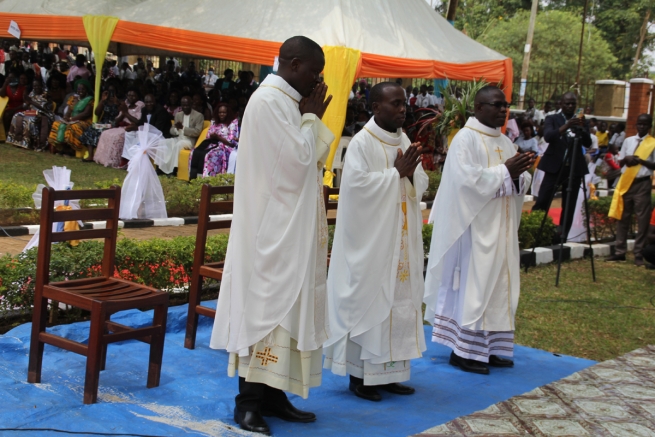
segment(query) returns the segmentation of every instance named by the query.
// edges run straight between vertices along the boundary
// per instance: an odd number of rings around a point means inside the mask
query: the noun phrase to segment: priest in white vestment
[[[517,232],[520,220],[524,195],[532,179],[527,171],[534,163],[534,153],[517,154],[517,147],[499,130],[506,118],[508,104],[502,91],[494,86],[486,86],[477,93],[474,105],[475,117],[469,118],[465,126],[454,138],[449,150],[440,186],[433,205],[434,223],[425,286],[426,320],[433,322],[432,341],[451,347],[450,364],[469,372],[489,374],[488,366],[512,367],[514,362],[506,357],[513,357],[514,320],[518,303],[520,258]]]
[[[381,401],[380,390],[402,395],[414,394],[414,389],[399,383],[410,379],[410,360],[421,357],[426,348],[423,329],[422,302],[424,290],[421,198],[428,185],[428,178],[421,166],[421,149],[418,143],[412,145],[402,130],[406,110],[404,89],[394,82],[384,82],[374,86],[369,95],[374,116],[350,142],[346,156],[340,188],[336,226],[328,276],[328,302],[331,337],[325,344],[325,368],[338,375],[350,375],[350,389],[359,397],[373,401]]]
[[[181,99],[181,111],[175,115],[173,126],[170,129],[171,138],[164,140],[168,150],[166,161],[159,160],[156,162],[162,172],[169,174],[173,172],[178,165],[179,153],[182,149],[192,149],[195,145],[198,138],[203,129],[204,119],[203,114],[192,109],[192,101],[190,97],[186,96]]]
[[[322,344],[328,337],[326,294],[328,228],[322,194],[322,169],[334,136],[320,120],[331,98],[325,99],[327,85],[317,82],[325,62],[322,48],[306,37],[293,37],[285,42],[280,49],[278,75],[268,75],[250,99],[244,115],[239,146],[239,172],[235,180],[234,211],[210,348],[227,350],[230,354],[228,373],[232,377],[238,372],[239,386],[234,417],[242,429],[265,434],[271,432],[262,416],[273,415],[288,421],[309,422],[316,420],[315,414],[296,409],[287,399],[284,390],[307,398],[310,387],[321,385]]]

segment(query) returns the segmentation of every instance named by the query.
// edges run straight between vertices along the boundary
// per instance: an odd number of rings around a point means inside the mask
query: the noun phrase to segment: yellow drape
[[[322,120],[335,136],[326,163],[326,172],[324,178],[324,185],[332,186],[333,175],[331,171],[334,158],[345,123],[345,110],[350,92],[356,76],[361,66],[361,51],[344,47],[327,46],[323,48],[325,56],[324,80],[328,86],[328,94],[334,96]]]
[[[608,216],[621,221],[624,207],[623,196],[630,188],[637,174],[642,166],[637,164],[636,166],[628,167],[624,173],[621,176],[615,188]],[[634,154],[643,160],[646,160],[655,149],[655,137],[647,136]]]
[[[94,54],[96,69],[95,92],[93,119],[95,123],[98,118],[95,114],[95,110],[100,100],[100,89],[102,81],[102,70],[109,44],[119,19],[116,17],[97,15],[87,15],[83,17],[83,24],[90,44]]]

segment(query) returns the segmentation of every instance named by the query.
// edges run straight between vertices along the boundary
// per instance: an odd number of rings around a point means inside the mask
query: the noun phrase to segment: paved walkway
[[[472,437],[555,436],[642,437],[655,437],[655,346],[648,346],[615,359],[604,362],[575,373],[563,379],[533,390],[527,393],[493,405],[483,410],[467,416],[461,417],[442,425],[427,430],[416,437]]]

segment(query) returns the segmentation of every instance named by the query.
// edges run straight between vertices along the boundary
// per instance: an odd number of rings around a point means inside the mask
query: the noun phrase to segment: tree
[[[588,0],[588,14],[587,23],[594,25],[609,45],[611,52],[617,59],[611,69],[612,77],[618,79],[630,79],[631,69],[638,47],[640,32],[647,11],[651,11],[650,18],[655,21],[655,0]],[[460,0],[455,22],[455,27],[473,38],[478,40],[489,33],[499,23],[513,18],[517,13],[530,9],[530,0]],[[541,0],[540,10],[569,12],[577,16],[577,21],[581,21],[585,0]],[[654,61],[648,54],[655,49],[655,34],[647,33],[639,53],[638,77],[646,74]],[[444,0],[435,9],[445,16],[449,1]]]
[[[455,20],[455,27],[463,32],[473,39],[477,39],[483,35],[500,20],[507,19],[515,15],[516,12],[522,10],[530,10],[531,4],[531,0],[460,0],[458,4]],[[443,0],[440,5],[436,6],[435,10],[445,17],[447,12],[449,1]]]
[[[535,28],[530,63],[530,74],[550,72],[570,72],[574,77],[577,69],[581,22],[578,15],[563,11],[545,11],[538,13]],[[529,11],[520,11],[508,20],[502,20],[477,40],[483,44],[511,58],[516,72],[522,63],[529,18]],[[604,79],[609,77],[616,60],[608,44],[593,25],[586,25],[585,30],[581,75],[581,81],[593,79]]]

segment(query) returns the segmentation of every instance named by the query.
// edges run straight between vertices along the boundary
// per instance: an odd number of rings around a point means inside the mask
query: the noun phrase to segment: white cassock
[[[173,138],[163,140],[170,152],[167,156],[167,160],[159,160],[157,164],[161,171],[167,174],[172,173],[176,167],[178,167],[179,152],[183,149],[192,149],[196,142],[197,138],[188,137],[184,135],[184,128],[188,128],[190,125],[190,115],[183,115],[183,128],[178,130],[175,126],[171,127],[170,132]]]
[[[514,322],[520,287],[520,259],[517,230],[519,225],[525,191],[530,185],[530,176],[527,172],[520,176],[518,191],[503,163],[516,154],[517,146],[498,130],[487,127],[471,116],[463,129],[453,139],[444,168],[442,180],[432,209],[436,209],[425,286],[426,320],[434,323],[432,341],[451,347],[458,356],[487,363],[490,355],[513,356]]]
[[[400,129],[394,134],[379,128],[373,117],[348,145],[340,189],[339,205],[328,279],[328,302],[331,337],[325,344],[325,368],[339,375],[350,375],[364,379],[364,385],[377,385],[406,381],[410,376],[410,359],[419,358],[426,348],[422,324],[423,273],[422,216],[420,206],[422,195],[428,185],[428,178],[419,163],[413,177],[413,185],[408,178],[401,178],[393,166],[399,149],[404,152],[411,142]]]
[[[329,335],[327,324],[326,283],[328,230],[322,194],[321,169],[334,136],[314,114],[300,115],[299,108],[300,94],[279,76],[269,75],[252,96],[245,112],[239,146],[239,174],[235,181],[234,212],[210,347],[230,351],[228,374],[233,377],[236,371],[249,382],[263,383],[307,398],[309,388],[320,385],[322,345]]]

